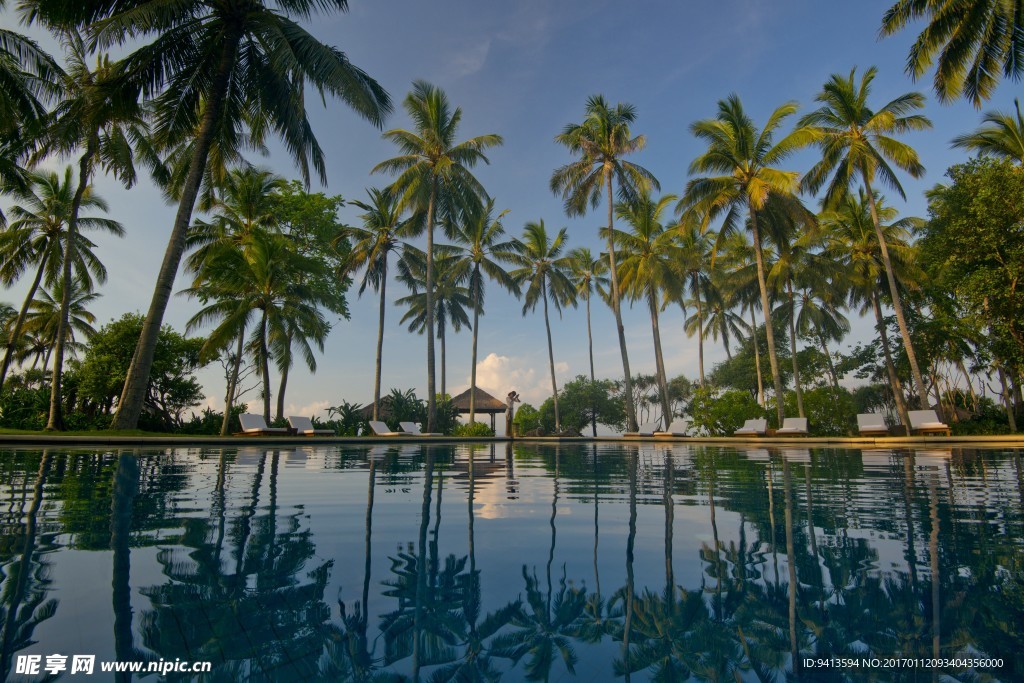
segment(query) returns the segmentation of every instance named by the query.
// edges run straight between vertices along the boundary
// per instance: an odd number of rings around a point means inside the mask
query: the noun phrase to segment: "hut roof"
[[[475,408],[476,412],[485,414],[504,413],[506,409],[506,404],[481,389],[478,386],[475,390]],[[468,413],[470,404],[470,389],[468,389],[457,396],[453,397],[452,401],[460,413]]]

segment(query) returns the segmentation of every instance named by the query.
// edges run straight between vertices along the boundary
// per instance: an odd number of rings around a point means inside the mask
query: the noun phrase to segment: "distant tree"
[[[581,433],[584,428],[593,423],[599,423],[618,431],[623,431],[625,423],[624,403],[615,397],[615,382],[608,380],[599,380],[592,382],[585,375],[579,375],[574,379],[565,383],[560,390],[559,399],[560,418],[562,431],[572,431]],[[554,428],[554,418],[553,403],[550,397],[540,406],[540,416],[542,427]]]

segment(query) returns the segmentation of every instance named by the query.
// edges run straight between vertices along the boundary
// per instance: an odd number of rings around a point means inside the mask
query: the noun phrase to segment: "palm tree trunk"
[[[652,288],[648,293],[648,299],[651,316],[655,355],[657,377],[663,412],[662,419],[665,430],[668,431],[673,416],[669,396],[661,343],[658,310],[656,299],[656,293]]]
[[[834,363],[829,351],[825,337],[820,331],[818,335],[822,348],[822,350],[826,360],[830,378],[833,388],[838,389],[838,381]]]
[[[91,173],[91,163],[98,147],[98,138],[92,134],[79,163],[79,182],[71,204],[62,268],[62,281],[63,289],[54,350],[54,362],[51,380],[51,389],[49,415],[45,430],[64,430],[64,423],[62,413],[62,373],[66,338],[68,334],[69,311],[71,302],[73,262],[75,255],[75,244],[77,232],[77,223],[82,201],[88,185]]]
[[[1017,429],[1013,404],[1008,387],[1006,375],[1005,371],[1001,363],[998,363],[997,368],[1000,383],[1002,396],[1006,413],[1011,433],[1016,433]]]
[[[787,284],[790,308],[789,323],[791,354],[791,358],[798,410],[798,417],[805,417],[802,388],[799,373],[796,344],[795,303],[791,279],[787,279]]]
[[[553,402],[555,417],[555,426],[556,432],[561,432],[560,416],[559,412],[558,395],[553,356],[553,350],[548,311],[548,303],[546,289],[546,279],[542,281],[542,297],[544,304],[544,317],[546,330],[549,360],[549,365],[553,396]]]
[[[387,262],[387,256],[385,253],[385,258],[382,264],[382,268],[380,285],[379,319],[376,352],[374,390],[373,415],[373,421],[379,420],[379,411],[381,387],[382,357],[382,350],[385,318],[386,304]]]
[[[607,241],[610,275],[612,306],[617,328],[617,332],[624,372],[624,394],[626,398],[627,431],[633,432],[637,430],[637,420],[635,407],[633,403],[632,380],[629,364],[628,354],[621,313],[621,301],[613,236],[613,207],[614,199],[612,187],[612,175],[606,167],[608,203],[608,220],[609,232]]]
[[[754,313],[754,306],[751,304],[750,311],[751,317],[752,341],[754,350],[755,362],[755,368],[757,376],[757,401],[760,406],[764,406],[764,395],[763,380],[761,368],[759,346],[757,331],[756,319]]]
[[[471,366],[471,381],[469,411],[469,424],[475,423],[475,405],[476,383],[477,366],[478,332],[479,317],[480,307],[477,301],[474,301],[472,333]],[[474,265],[478,272],[479,264]]]
[[[15,348],[20,337],[31,304],[41,282],[48,259],[49,251],[43,253],[36,275],[31,285],[11,331],[0,372],[0,390],[4,386],[7,374],[14,359]]]
[[[704,388],[706,384],[705,379],[704,359],[703,336],[704,329],[703,324],[702,305],[698,285],[698,279],[696,273],[693,277],[693,287],[697,308],[698,332],[698,351],[699,377],[700,387]]]
[[[438,339],[440,343],[441,370],[440,383],[440,395],[445,397],[446,393],[446,339],[445,335],[446,329],[444,325],[440,325],[438,329]]]
[[[784,420],[784,398],[781,377],[778,364],[771,317],[771,311],[768,297],[764,266],[763,256],[758,228],[756,211],[750,206],[750,218],[756,261],[756,266],[762,307],[766,328],[766,333],[770,365],[774,386],[778,423],[780,427]]]
[[[434,332],[433,257],[433,245],[434,215],[437,186],[436,178],[432,177],[428,204],[425,287],[426,308],[425,317],[425,331],[427,338],[427,432],[434,432],[436,419],[435,372],[434,339]]]
[[[195,143],[195,147],[168,244],[156,283],[152,300],[139,338],[111,427],[115,429],[135,429],[143,407],[160,329],[165,311],[172,292],[194,206],[206,167],[210,149],[218,130],[232,70],[236,62],[241,33],[240,28],[232,26],[225,32],[217,70],[212,80],[209,97],[205,101],[205,109]]]
[[[591,326],[590,303],[590,293],[588,290],[586,298],[586,311],[588,339],[588,348],[590,368],[591,392],[594,391],[595,376],[593,350],[593,342]],[[592,402],[591,407],[591,416],[592,436],[596,438],[596,412],[595,407]]]
[[[264,310],[262,315],[260,332],[259,359],[264,388],[263,395],[263,401],[264,405],[263,414],[264,419],[269,425],[270,421],[270,406],[271,402],[270,383],[269,362],[267,344],[267,312]]]
[[[285,410],[285,395],[290,367],[286,364],[281,369],[281,376],[276,404],[276,419],[279,421],[285,418],[284,414]]]
[[[221,437],[228,434],[233,403],[237,389],[237,384],[242,358],[245,328],[244,325],[239,331],[237,343],[236,352],[228,382],[227,390],[225,398],[225,409],[220,432]]]
[[[963,375],[967,384],[968,390],[970,394],[975,412],[978,412],[978,398],[972,382],[971,377],[964,364],[962,359],[958,359],[957,362],[958,368]]]
[[[883,349],[887,372],[900,418],[909,435],[910,421],[901,383],[896,372],[888,342],[885,326],[877,293],[873,290],[871,294],[871,300],[875,315],[877,328],[879,332],[881,344]]]
[[[875,199],[869,180],[865,177],[865,190],[869,198],[870,211],[880,249],[882,259],[885,269],[895,314],[919,399],[921,409],[928,408],[928,401],[926,389],[910,337],[909,332],[904,316],[902,304],[884,236],[881,230]]]

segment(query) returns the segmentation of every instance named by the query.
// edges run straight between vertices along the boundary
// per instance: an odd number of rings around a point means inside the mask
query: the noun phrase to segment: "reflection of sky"
[[[317,17],[310,26],[316,36],[339,47],[388,89],[397,105],[387,127],[409,125],[399,105],[414,79],[428,79],[446,90],[454,104],[464,107],[462,138],[495,131],[505,137],[505,145],[489,154],[492,163],[477,174],[502,209],[511,209],[505,224],[516,235],[526,221],[544,218],[549,228],[570,227],[570,244],[601,251],[595,228],[604,220],[604,209],[569,220],[547,186],[552,170],[570,159],[551,139],[568,123],[580,120],[586,98],[595,93],[636,105],[639,117],[634,131],[648,136],[648,148],[634,158],[660,178],[664,192],[682,193],[688,164],[701,148],[686,128],[692,121],[714,115],[716,100],[738,92],[757,123],[782,102],[795,98],[807,109],[823,82],[833,73],[879,66],[874,92],[879,103],[915,88],[927,91],[929,82],[911,83],[902,71],[913,31],[880,41],[876,35],[886,3],[811,3],[794,0],[766,3],[744,0],[703,3],[639,2],[625,7],[609,1],[482,3],[470,0],[355,2],[347,16]],[[95,311],[101,323],[126,311],[146,311],[174,212],[147,181],[129,192],[102,178],[98,187],[128,231],[125,240],[98,239],[98,252],[111,272]],[[319,413],[343,400],[371,402],[378,305],[370,294],[351,301],[352,321],[337,323],[318,362],[317,378],[298,366],[289,378],[288,412]],[[535,405],[550,393],[543,323],[538,313],[522,319],[518,302],[492,289],[480,331],[481,386],[500,397],[513,387]],[[352,199],[363,199],[365,186],[386,184],[387,177],[368,175],[374,164],[397,153],[367,124],[333,101],[325,112],[311,98],[312,124],[327,155],[327,191]],[[925,216],[924,191],[942,180],[945,168],[967,157],[948,148],[949,139],[979,124],[980,114],[964,103],[940,107],[929,94],[928,113],[935,129],[906,136],[918,150],[929,174],[921,181],[906,180],[907,203],[887,191],[894,206],[911,215]],[[383,388],[415,386],[421,396],[425,386],[423,339],[399,327],[400,310],[387,312]],[[589,371],[582,309],[551,315],[559,382]],[[681,312],[674,306],[660,321],[668,373],[696,377],[696,342],[683,336]],[[624,311],[632,371],[651,374],[655,367],[646,307],[638,306]],[[622,373],[611,313],[597,303],[593,306],[597,375],[612,378]],[[449,389],[455,394],[469,385],[470,336],[464,332],[448,336]],[[173,297],[165,321],[180,329],[197,309],[196,303]],[[224,380],[217,365],[200,374],[211,404],[221,406]],[[274,144],[270,158],[253,160],[290,177],[295,174],[286,155]],[[998,87],[989,107],[1008,110],[1015,83]],[[708,366],[726,357],[720,344],[709,340],[704,350]],[[864,341],[872,336],[867,323],[857,323],[849,342]],[[809,151],[793,157],[792,168],[805,171],[814,160]],[[27,286],[23,283],[2,298],[16,301]],[[355,222],[359,210],[344,208],[342,219]],[[1,22],[13,23],[10,2]],[[390,288],[392,301],[401,295],[398,287]]]

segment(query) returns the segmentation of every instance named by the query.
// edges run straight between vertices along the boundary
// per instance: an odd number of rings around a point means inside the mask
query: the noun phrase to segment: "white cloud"
[[[451,66],[454,76],[459,78],[471,75],[478,72],[483,68],[490,50],[492,40],[488,39],[471,46],[464,50],[450,57],[448,62]]]
[[[512,389],[519,393],[523,402],[538,405],[551,395],[549,374],[546,364],[537,368],[527,359],[490,353],[477,364],[477,386],[502,400]],[[570,365],[566,362],[560,361],[555,363],[556,373],[560,385],[569,375]],[[456,395],[469,387],[468,376],[465,383],[457,387],[453,387],[450,393]]]

